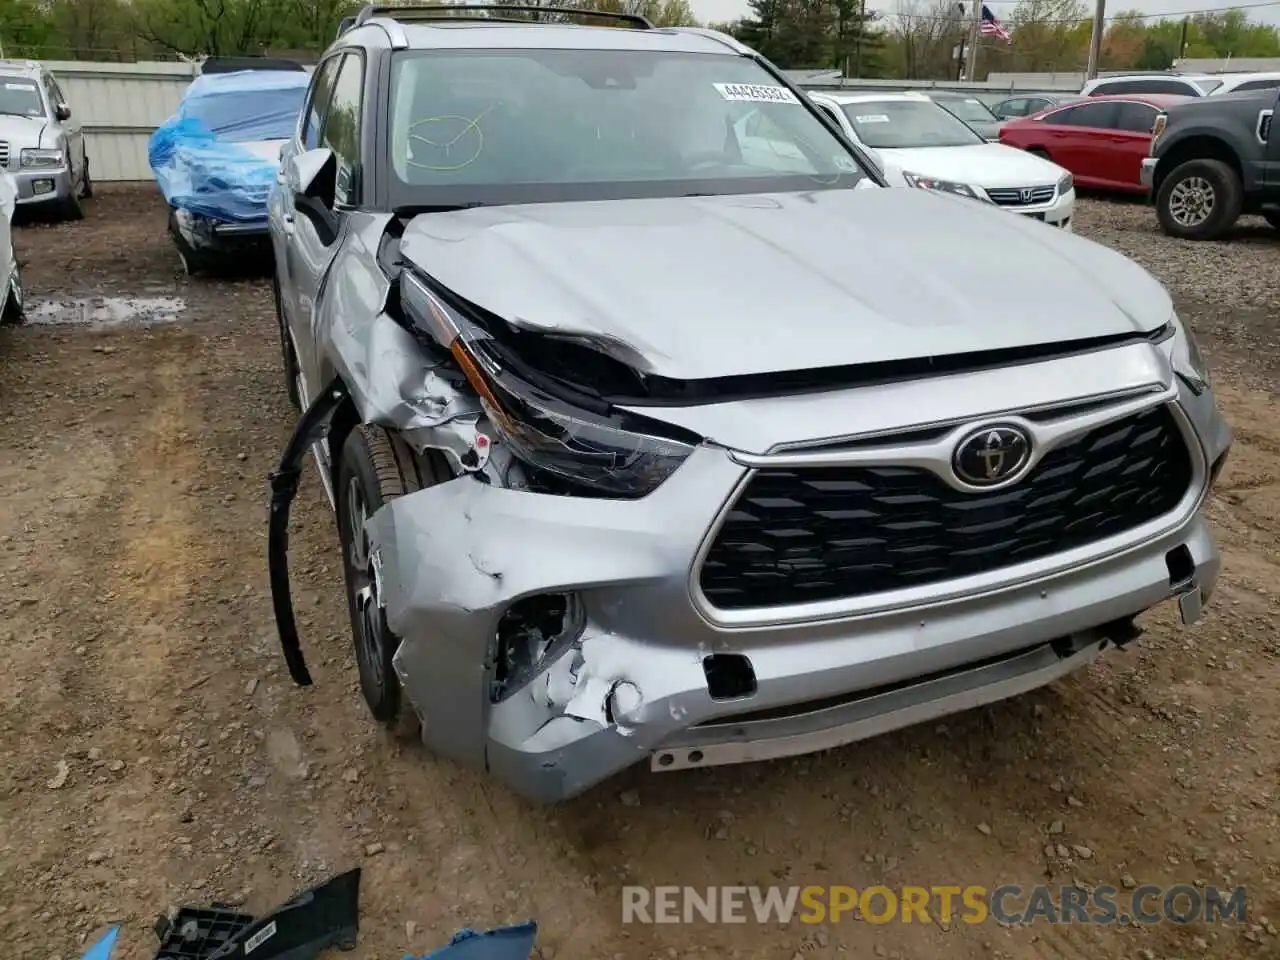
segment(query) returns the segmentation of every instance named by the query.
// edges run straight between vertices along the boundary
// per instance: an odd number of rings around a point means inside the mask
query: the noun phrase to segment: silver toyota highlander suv
[[[269,560],[280,639],[294,680],[311,684],[289,598],[286,524],[306,450],[314,452],[337,522],[362,693],[376,718],[391,725],[402,709],[432,751],[494,774],[529,799],[555,802],[641,761],[659,772],[799,754],[832,747],[1033,689],[1136,637],[1135,616],[1169,600],[1193,623],[1220,571],[1204,505],[1231,443],[1196,346],[1162,286],[1133,262],[1101,245],[965,198],[885,185],[882,172],[771,65],[726,35],[613,15],[609,27],[538,21],[521,8],[366,8],[323,56],[270,201],[278,315],[288,390],[303,413],[272,482]],[[972,263],[998,264],[1010,281],[995,299],[972,283]]]

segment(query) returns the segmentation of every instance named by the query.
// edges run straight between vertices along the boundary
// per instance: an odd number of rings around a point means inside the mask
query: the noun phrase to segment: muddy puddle
[[[95,329],[106,329],[125,326],[146,326],[175,322],[181,318],[186,309],[185,299],[175,297],[95,297],[75,300],[50,300],[28,303],[25,312],[25,323],[33,325],[60,326],[83,326]]]

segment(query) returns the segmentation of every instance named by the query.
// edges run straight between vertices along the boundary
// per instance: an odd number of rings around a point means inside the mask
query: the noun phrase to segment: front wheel
[[[83,158],[83,168],[80,199],[92,199],[93,195],[93,185],[90,170],[89,161],[86,154]]]
[[[340,541],[350,620],[362,694],[375,719],[389,728],[398,724],[402,691],[392,661],[401,640],[387,624],[368,536],[364,530],[365,521],[383,506],[398,497],[446,479],[448,469],[438,461],[415,455],[403,441],[381,428],[358,424],[347,436],[338,459],[335,490]]]
[[[1157,192],[1155,205],[1158,220],[1165,233],[1176,238],[1198,241],[1218,239],[1232,228],[1240,215],[1243,204],[1243,188],[1239,177],[1230,165],[1218,160],[1198,159],[1182,163],[1163,179]]]
[[[1041,148],[1035,147],[1037,148],[1030,148],[1025,152],[1042,159],[1052,162],[1049,152]]]

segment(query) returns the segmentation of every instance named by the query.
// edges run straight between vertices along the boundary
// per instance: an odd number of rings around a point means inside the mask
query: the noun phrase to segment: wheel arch
[[[1198,159],[1211,159],[1226,163],[1243,182],[1244,176],[1243,166],[1235,149],[1224,138],[1208,132],[1189,135],[1179,140],[1162,153],[1157,163],[1151,191],[1153,196],[1158,193],[1163,182],[1171,172],[1184,163]]]

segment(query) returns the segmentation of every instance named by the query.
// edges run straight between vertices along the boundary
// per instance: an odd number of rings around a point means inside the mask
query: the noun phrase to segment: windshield
[[[33,80],[20,77],[0,76],[0,114],[36,117],[43,117],[45,112],[37,83]]]
[[[851,187],[866,175],[853,154],[800,99],[747,57],[648,51],[546,49],[416,51],[397,54],[392,67],[388,154],[399,206],[778,192]]]
[[[239,89],[204,89],[190,95],[183,103],[181,109],[181,118],[197,120],[220,140],[226,142],[240,142],[288,139],[293,136],[306,92],[307,74],[288,74],[286,79],[260,79],[256,85]]]
[[[942,107],[930,101],[882,100],[843,104],[841,108],[849,120],[859,140],[867,146],[877,149],[966,146],[986,142],[977,133]]]
[[[966,122],[990,123],[999,121],[982,101],[976,98],[947,98],[940,101],[947,109]]]

